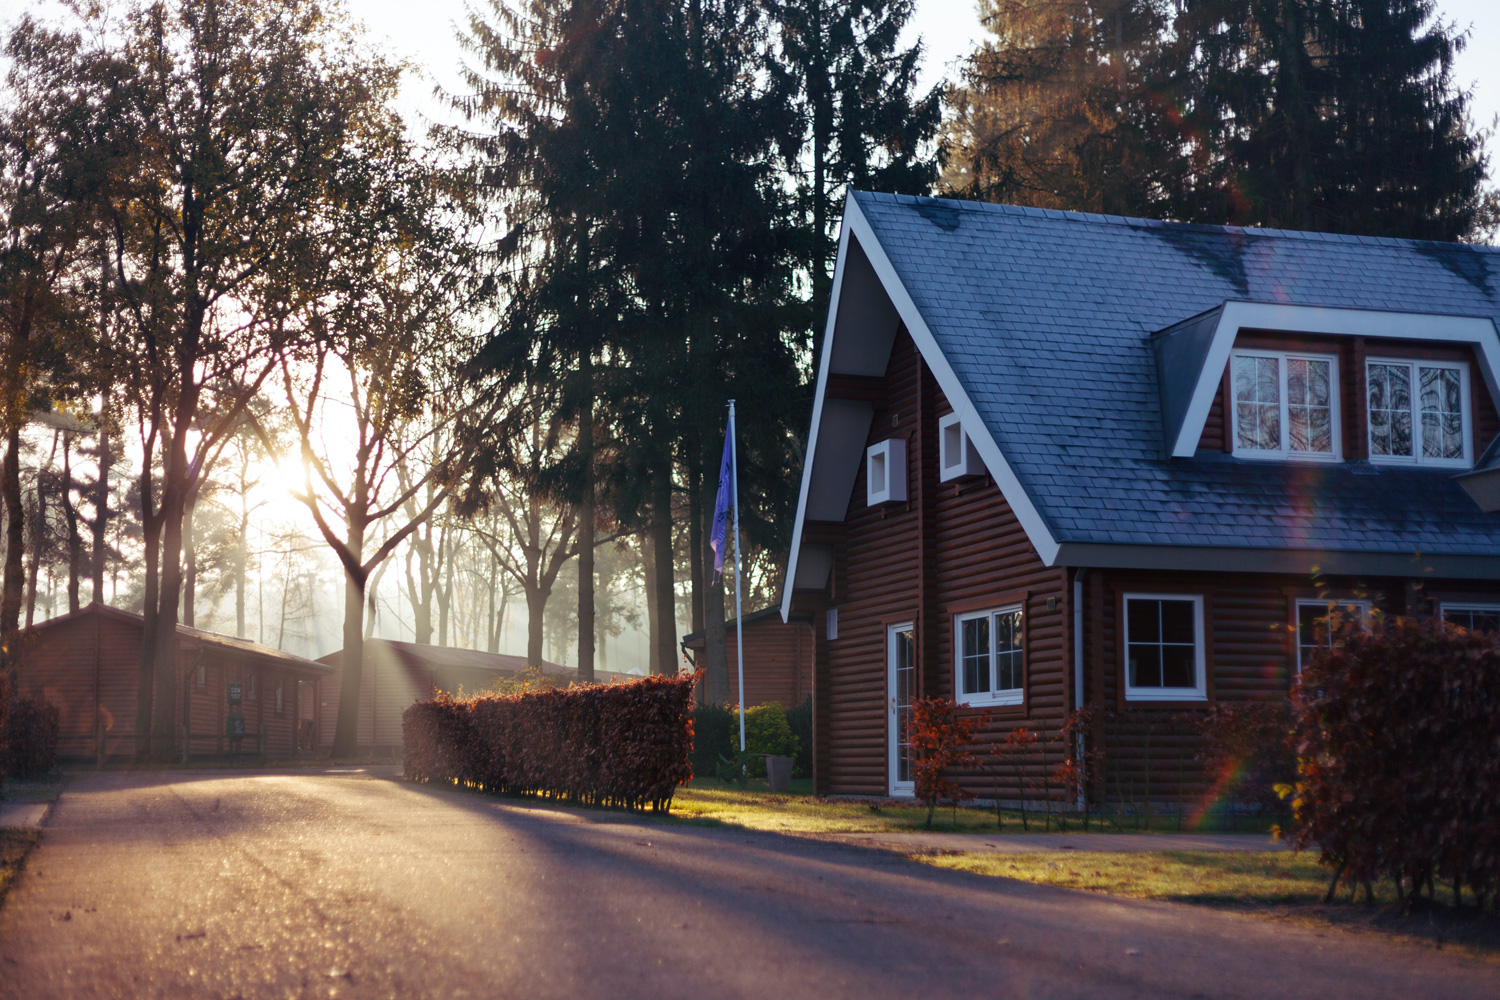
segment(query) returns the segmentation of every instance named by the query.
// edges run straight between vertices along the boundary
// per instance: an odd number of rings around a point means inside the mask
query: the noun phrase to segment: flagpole
[[[746,732],[744,694],[743,634],[741,592],[741,557],[739,527],[737,452],[735,409],[735,399],[729,399],[729,432],[731,455],[731,483],[733,506],[733,526],[735,553],[735,603],[740,745],[742,755],[746,750]]]

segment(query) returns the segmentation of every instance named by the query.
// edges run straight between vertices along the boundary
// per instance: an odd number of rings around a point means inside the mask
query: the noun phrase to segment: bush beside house
[[[11,700],[4,724],[0,729],[0,748],[4,749],[0,761],[0,776],[25,780],[40,777],[51,772],[56,767],[60,722],[60,713],[57,707],[40,698],[20,698]]]

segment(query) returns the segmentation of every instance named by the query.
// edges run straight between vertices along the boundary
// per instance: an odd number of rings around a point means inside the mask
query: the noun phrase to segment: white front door
[[[907,729],[915,684],[915,626],[910,622],[889,626],[887,631],[888,697],[889,794],[893,797],[914,795],[909,744]]]

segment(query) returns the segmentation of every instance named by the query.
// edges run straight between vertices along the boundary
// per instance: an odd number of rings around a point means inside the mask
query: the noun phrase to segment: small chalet
[[[474,694],[490,689],[497,681],[515,679],[527,670],[526,657],[383,639],[365,640],[358,734],[358,747],[377,754],[398,754],[402,745],[402,714],[415,701],[432,697],[437,691]],[[341,649],[316,661],[333,671],[334,677],[323,687],[320,705],[322,746],[332,746],[337,723],[343,653]],[[577,680],[577,669],[543,661],[541,672],[562,686]],[[596,671],[596,681],[604,684],[633,678],[628,675]]]
[[[317,750],[319,701],[333,671],[324,665],[246,640],[179,625],[176,632],[179,702],[175,722],[178,744],[173,757],[246,753],[288,757]],[[141,615],[93,603],[76,612],[50,619],[21,632],[23,655],[18,687],[22,697],[41,697],[60,709],[59,757],[65,760],[102,760],[133,756],[140,661],[144,627]]]
[[[811,624],[804,622],[782,623],[779,607],[774,606],[744,616],[742,626],[745,647],[744,666],[744,705],[749,708],[775,701],[787,709],[799,705],[811,696],[814,639]],[[736,620],[726,622],[726,643],[730,699],[738,702],[738,670]],[[706,633],[700,631],[684,635],[681,645],[684,652],[695,666],[699,665],[707,647]]]
[[[1190,750],[1170,722],[1218,703],[1283,699],[1331,613],[1442,616],[1471,628],[1500,624],[1500,418],[1500,248],[1192,225],[856,192],[847,199],[782,604],[782,620],[813,626],[815,782],[820,793],[907,795],[913,786],[901,725],[913,696],[945,696],[992,715],[986,741],[1022,724],[1042,732],[1051,761],[1066,753],[1057,728],[1074,707],[1101,705],[1107,721],[1091,735],[1119,780],[1150,782],[1161,801]],[[994,794],[988,777],[970,786],[982,798]]]

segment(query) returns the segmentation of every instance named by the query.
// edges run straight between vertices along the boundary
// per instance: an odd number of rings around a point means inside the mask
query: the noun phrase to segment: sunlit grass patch
[[[36,830],[24,829],[0,828],[0,903],[3,903],[5,897],[22,868],[26,857],[40,839],[40,832]]]
[[[1330,878],[1313,853],[1269,852],[1077,852],[1020,854],[965,853],[921,855],[917,859],[936,866],[1053,885],[1143,898],[1206,903],[1321,903]]]
[[[900,800],[855,800],[812,796],[810,780],[794,780],[790,795],[772,795],[764,782],[751,781],[746,787],[701,777],[676,791],[671,812],[675,820],[779,832],[810,833],[914,832],[925,828],[926,810],[923,806]],[[993,811],[973,809],[941,810],[934,819],[933,832],[997,833]],[[1021,832],[1019,814],[1006,814],[1006,829]],[[1033,827],[1040,829],[1033,816]]]

